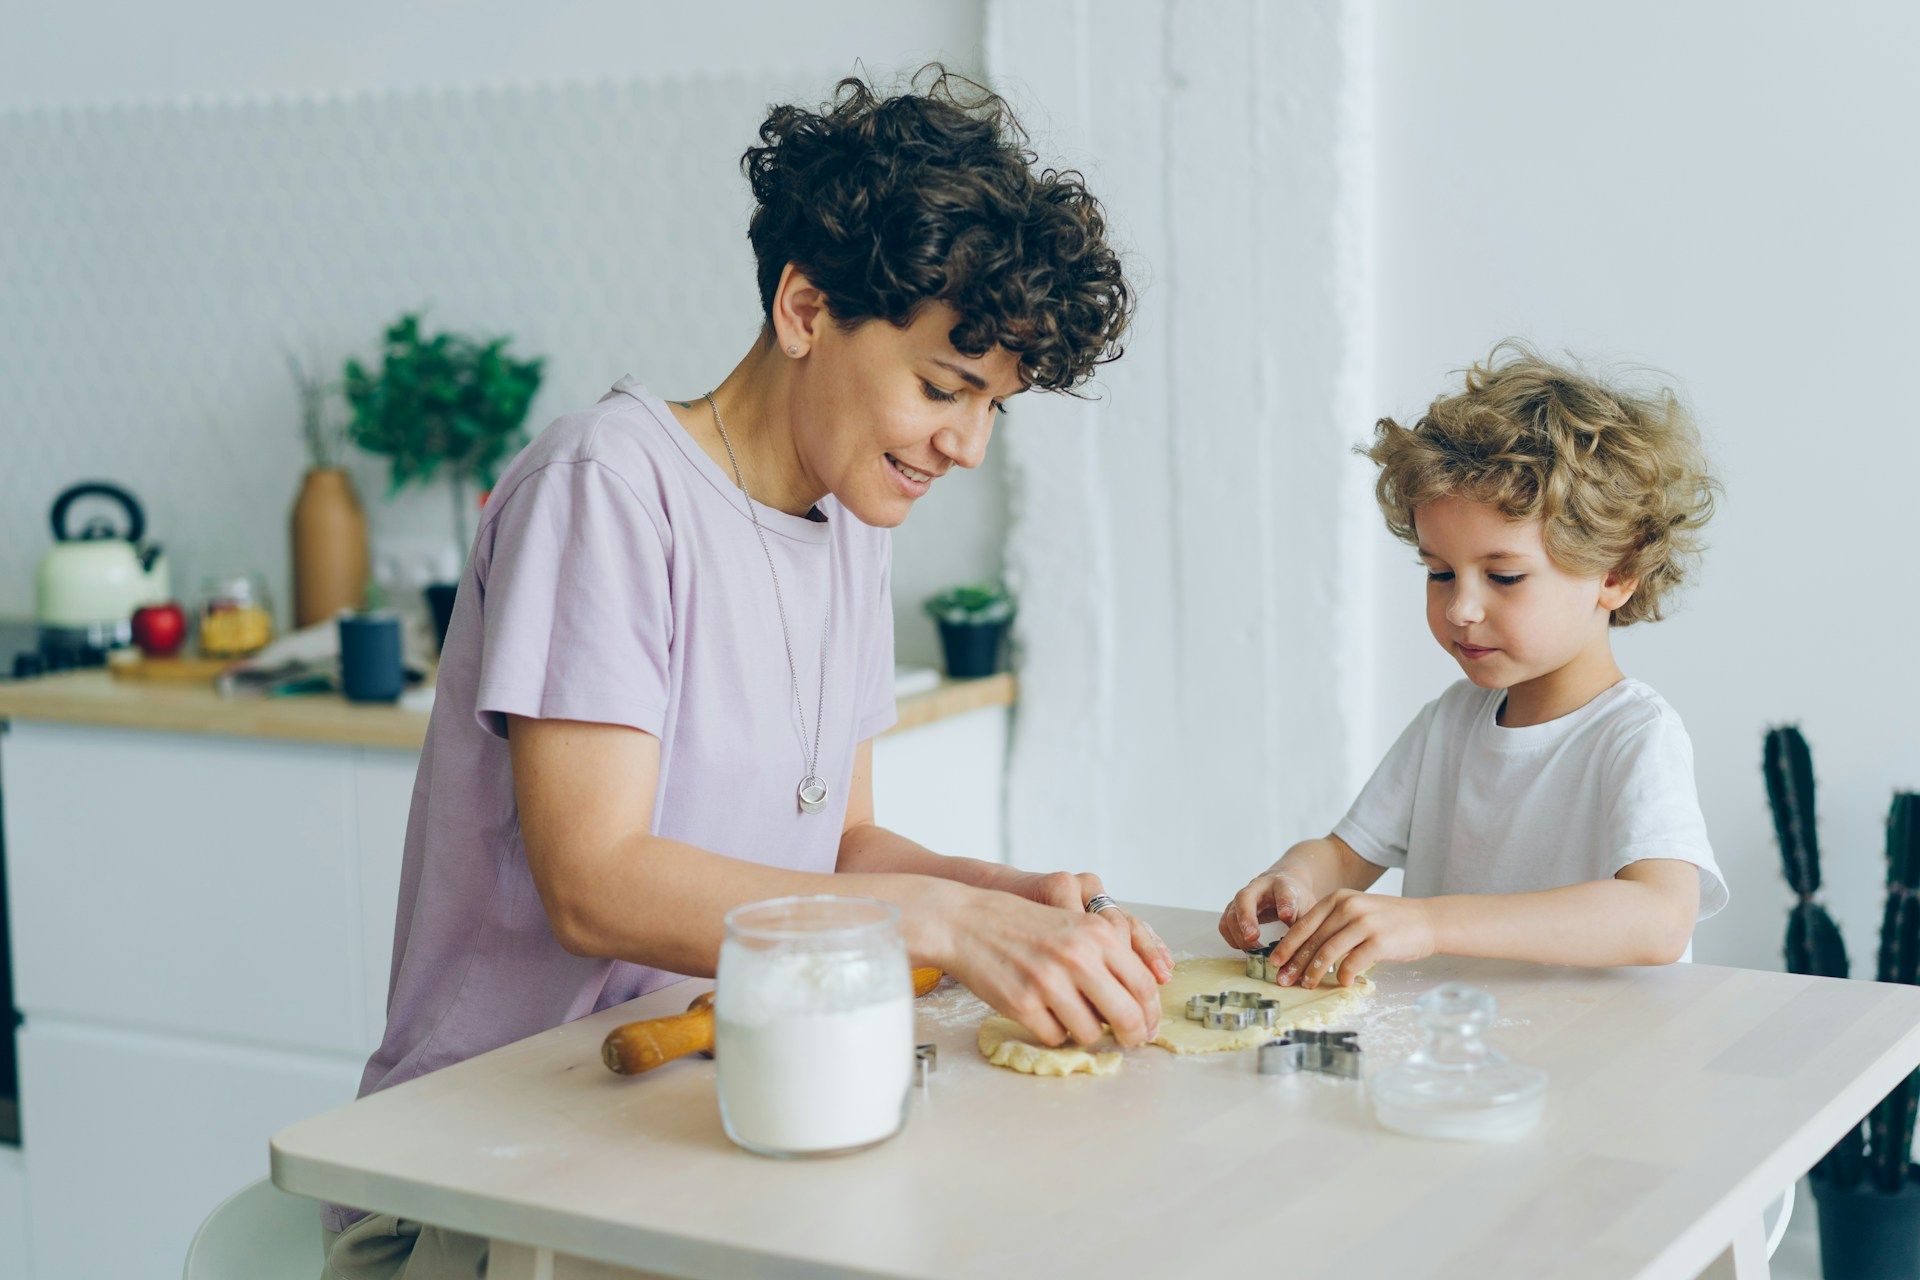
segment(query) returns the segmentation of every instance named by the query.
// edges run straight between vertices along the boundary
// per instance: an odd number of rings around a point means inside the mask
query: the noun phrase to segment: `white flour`
[[[899,1128],[914,1067],[914,1011],[905,953],[893,948],[880,953],[841,951],[754,955],[723,947],[716,1007],[715,1042],[719,1099],[729,1135],[744,1146],[774,1153],[824,1152],[874,1143],[891,1135]]]
[[[900,1125],[913,1069],[914,1048],[912,999],[908,992],[898,998],[843,1012],[790,1014],[751,1024],[716,1019],[715,1052],[721,1108],[730,1135],[745,1146],[775,1152],[822,1152],[874,1143],[891,1135]]]

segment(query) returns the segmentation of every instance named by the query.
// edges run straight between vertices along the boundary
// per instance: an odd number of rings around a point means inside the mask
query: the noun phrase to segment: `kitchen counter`
[[[1500,999],[1495,1046],[1550,1073],[1547,1114],[1532,1135],[1508,1144],[1451,1143],[1399,1136],[1373,1123],[1360,1084],[1315,1076],[1259,1077],[1249,1052],[1178,1059],[1152,1048],[1132,1051],[1118,1076],[1037,1080],[986,1065],[973,1046],[975,1017],[950,983],[919,1003],[917,1039],[938,1044],[938,1067],[900,1136],[869,1152],[826,1160],[768,1161],[733,1148],[720,1127],[711,1061],[685,1059],[638,1078],[615,1077],[600,1064],[598,1044],[615,1024],[678,1011],[708,983],[687,981],[320,1115],[278,1133],[271,1144],[272,1179],[283,1189],[491,1236],[494,1280],[672,1275],[995,1277],[1011,1274],[1208,1275],[1236,1264],[1219,1249],[1240,1248],[1245,1264],[1309,1276],[1515,1276],[1679,1278],[1766,1275],[1761,1212],[1920,1060],[1920,989],[1690,964],[1597,971],[1451,958],[1378,969],[1379,996],[1357,1021],[1371,1074],[1416,1044],[1412,999],[1445,980],[1466,980]],[[1219,953],[1212,912],[1140,908],[1177,952]]]
[[[0,719],[260,738],[350,746],[419,749],[423,744],[430,713],[387,705],[355,704],[333,695],[277,698],[219,696],[210,686],[179,686],[118,679],[97,669],[0,684]],[[945,681],[935,688],[899,698],[899,722],[890,732],[899,732],[983,708],[1011,706],[1017,693],[1014,678],[1005,673],[979,680]]]

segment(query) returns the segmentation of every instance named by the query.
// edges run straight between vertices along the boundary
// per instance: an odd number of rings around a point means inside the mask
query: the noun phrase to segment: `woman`
[[[758,203],[749,225],[766,323],[753,347],[710,395],[669,402],[624,378],[594,408],[562,416],[526,448],[494,488],[461,584],[408,826],[385,1040],[366,1066],[363,1095],[716,967],[724,913],[741,903],[791,894],[844,893],[894,902],[913,961],[942,967],[1049,1043],[1097,1040],[1104,1021],[1126,1045],[1151,1037],[1171,959],[1149,927],[1102,903],[1093,875],[1036,874],[931,852],[873,823],[870,740],[894,721],[889,530],[953,467],[978,467],[1005,401],[1026,389],[1069,390],[1118,353],[1132,302],[1097,206],[1075,173],[1035,172],[1023,136],[1000,99],[935,69],[924,88],[887,99],[849,78],[826,109],[774,108],[742,161]],[[329,1273],[346,1277],[475,1274],[486,1242],[414,1223],[329,1208]]]

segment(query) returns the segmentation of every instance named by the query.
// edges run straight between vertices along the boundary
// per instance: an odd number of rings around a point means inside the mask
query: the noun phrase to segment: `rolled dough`
[[[1291,1028],[1325,1027],[1351,1016],[1376,988],[1364,974],[1351,987],[1323,986],[1318,988],[1282,987],[1246,976],[1243,956],[1190,959],[1176,965],[1171,980],[1160,989],[1161,1017],[1159,1031],[1151,1043],[1178,1054],[1217,1052],[1252,1048]],[[1092,1046],[1067,1045],[1053,1049],[1038,1042],[1023,1026],[1009,1019],[993,1015],[980,1024],[978,1048],[991,1064],[1029,1074],[1061,1077],[1077,1073],[1109,1075],[1119,1071],[1123,1055],[1109,1037]],[[1257,1026],[1237,1031],[1211,1030],[1185,1017],[1185,1004],[1191,995],[1225,991],[1254,991],[1282,1003],[1281,1015],[1273,1028]]]
[[[985,1020],[979,1029],[978,1044],[981,1052],[991,1064],[1026,1074],[1046,1076],[1065,1076],[1080,1073],[1101,1076],[1114,1074],[1121,1068],[1123,1055],[1109,1038],[1099,1042],[1108,1048],[1103,1052],[1097,1045],[1091,1050],[1070,1044],[1055,1048],[1039,1044],[1020,1023],[996,1015]]]

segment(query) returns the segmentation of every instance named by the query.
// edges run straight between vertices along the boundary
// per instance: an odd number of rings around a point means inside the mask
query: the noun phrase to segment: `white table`
[[[640,1078],[616,1078],[599,1063],[598,1042],[618,1022],[680,1010],[704,984],[680,984],[292,1126],[272,1140],[273,1179],[282,1188],[493,1237],[493,1280],[634,1275],[795,1277],[1216,1274],[1228,1265],[1201,1241],[1245,1229],[1257,1246],[1246,1262],[1311,1276],[1624,1277],[1765,1276],[1761,1212],[1920,1059],[1920,989],[1696,965],[1650,970],[1585,971],[1449,958],[1378,970],[1378,1007],[1361,1024],[1373,1071],[1413,1046],[1412,997],[1449,978],[1489,987],[1501,1001],[1497,1045],[1551,1073],[1547,1116],[1532,1136],[1511,1145],[1455,1144],[1397,1136],[1372,1123],[1360,1085],[1322,1077],[1259,1077],[1248,1053],[1181,1059],[1146,1047],[1114,1078],[1032,1079],[984,1064],[956,993],[923,1001],[919,1039],[939,1044],[939,1069],[901,1136],[870,1153],[790,1163],[747,1156],[727,1142],[716,1109],[711,1061],[689,1059]],[[1177,952],[1220,953],[1212,914],[1143,908]]]

